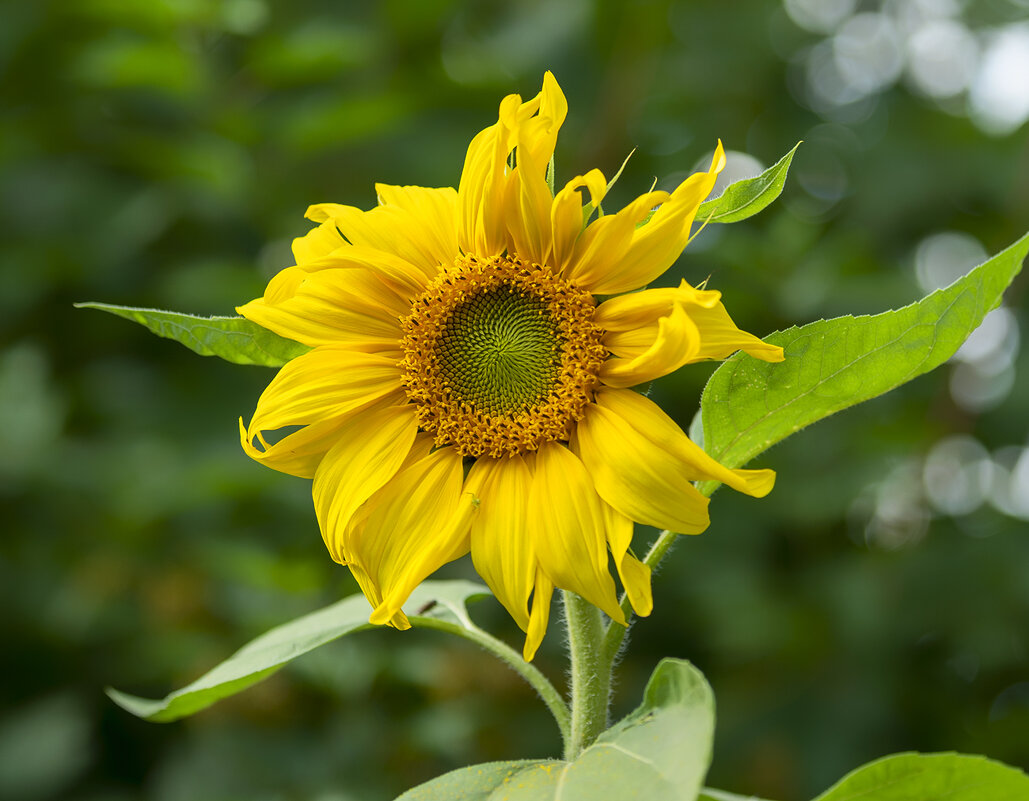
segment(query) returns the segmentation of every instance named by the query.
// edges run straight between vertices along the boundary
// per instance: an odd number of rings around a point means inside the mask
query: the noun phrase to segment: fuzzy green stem
[[[500,659],[523,678],[539,695],[556,721],[566,750],[571,740],[571,727],[569,710],[561,695],[541,671],[530,663],[525,661],[520,654],[500,640],[473,624],[468,620],[462,625],[439,619],[425,616],[411,619],[416,626],[449,632],[474,642]]]
[[[571,734],[565,749],[565,759],[570,761],[576,757],[596,739],[607,727],[611,688],[612,667],[603,650],[605,631],[600,610],[571,591],[563,591],[570,657],[571,689]]]

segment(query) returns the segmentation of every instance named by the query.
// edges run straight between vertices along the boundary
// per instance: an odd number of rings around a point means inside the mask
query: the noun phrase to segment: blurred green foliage
[[[227,315],[289,261],[289,239],[306,232],[305,206],[323,200],[371,207],[375,182],[454,186],[470,136],[492,122],[504,93],[535,94],[548,67],[559,77],[572,109],[557,149],[558,181],[598,166],[611,176],[635,147],[610,206],[687,174],[722,138],[736,167],[754,174],[802,139],[783,198],[753,221],[705,230],[665,281],[710,279],[741,326],[758,334],[823,317],[879,311],[915,300],[940,273],[1002,249],[1025,231],[1029,208],[1025,124],[1000,125],[976,76],[949,96],[920,74],[915,40],[940,19],[970,36],[982,74],[1004,36],[1022,36],[1025,2],[928,3],[696,2],[657,0],[502,3],[218,0],[46,0],[5,4],[0,35],[0,483],[4,528],[0,557],[3,651],[0,798],[92,800],[385,799],[418,782],[472,761],[553,756],[560,745],[544,709],[516,679],[469,645],[426,632],[374,631],[313,653],[271,680],[190,720],[162,727],[133,720],[102,696],[106,683],[151,697],[183,685],[261,631],[357,589],[324,554],[306,483],[254,465],[239,449],[235,418],[249,415],[272,372],[204,359],[125,322],[70,305],[91,300]],[[856,765],[891,751],[957,749],[1029,767],[1029,461],[1026,457],[1029,360],[1017,337],[1025,323],[1024,278],[1010,291],[999,341],[896,392],[803,432],[759,460],[780,472],[776,491],[761,502],[719,491],[709,533],[680,542],[656,580],[654,615],[636,625],[620,674],[617,715],[636,707],[645,680],[661,655],[688,657],[706,672],[719,703],[712,785],[773,798],[810,797]],[[657,384],[653,393],[688,426],[709,368],[693,367]],[[554,677],[564,669],[557,623],[536,661]],[[521,640],[494,602],[475,612],[490,630]],[[470,564],[458,563],[446,575],[470,575]]]

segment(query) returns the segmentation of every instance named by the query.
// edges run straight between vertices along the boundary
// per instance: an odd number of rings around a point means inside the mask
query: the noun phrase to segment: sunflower
[[[682,533],[699,533],[709,525],[708,502],[692,482],[713,479],[755,497],[766,495],[775,481],[772,470],[728,470],[706,454],[653,402],[632,389],[696,361],[724,358],[740,349],[761,360],[780,361],[782,350],[736,328],[715,291],[680,286],[639,290],[670,268],[687,243],[693,218],[726,161],[720,142],[708,171],[693,174],[671,192],[649,191],[615,214],[599,212],[609,184],[598,169],[575,177],[555,194],[547,178],[558,133],[567,113],[567,100],[549,71],[539,95],[525,103],[515,94],[502,100],[497,121],[471,140],[458,189],[376,185],[379,205],[368,212],[335,203],[311,206],[306,216],[319,225],[292,244],[296,264],[272,277],[263,296],[237,309],[246,319],[313,349],[287,363],[262,394],[249,427],[240,420],[242,446],[252,458],[278,471],[313,479],[314,506],[325,544],[334,560],[349,567],[373,608],[370,622],[409,628],[402,606],[414,588],[439,567],[470,552],[476,569],[527,636],[523,654],[531,660],[545,633],[554,588],[570,589],[623,625],[610,559],[637,615],[651,611],[650,569],[631,552],[634,521]]]

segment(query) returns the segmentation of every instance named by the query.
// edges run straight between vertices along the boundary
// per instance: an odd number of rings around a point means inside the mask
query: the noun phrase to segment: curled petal
[[[369,500],[370,511],[364,525],[348,544],[349,562],[360,564],[381,592],[382,600],[368,619],[375,624],[385,624],[397,614],[415,587],[444,564],[468,553],[470,527],[478,509],[478,500],[473,493],[463,491],[463,458],[450,446],[436,450],[399,473]]]
[[[657,319],[652,341],[641,346],[627,347],[622,343],[612,342],[606,337],[604,343],[612,353],[621,353],[603,363],[600,373],[601,382],[612,387],[629,387],[648,382],[672,372],[695,358],[701,343],[701,337],[696,325],[687,315],[682,305],[675,304],[670,315]],[[630,354],[632,358],[622,358],[621,354]],[[617,335],[611,335],[610,340],[616,340]]]
[[[292,251],[297,265],[304,265],[324,257],[346,244],[336,226],[330,221],[318,221],[323,223],[309,231],[306,235],[294,239],[292,243]]]
[[[239,314],[279,335],[313,347],[330,344],[345,345],[351,349],[367,352],[397,351],[401,337],[400,318],[409,311],[409,305],[371,270],[360,268],[327,270],[311,273],[300,267],[292,267],[281,271],[270,281],[264,296],[235,309]]]
[[[532,606],[526,640],[523,647],[523,658],[527,661],[531,661],[539,647],[547,629],[554,586],[550,579],[541,568],[537,568],[535,582],[535,588],[532,600]]]
[[[654,403],[640,394],[630,391],[603,390],[597,393],[597,402],[600,408],[611,412],[627,424],[630,420],[634,429],[649,442],[663,450],[678,461],[680,473],[691,481],[716,480],[753,497],[765,497],[774,486],[775,474],[773,470],[752,470],[730,469],[723,466],[687,437],[677,424]]]
[[[636,614],[642,617],[648,616],[654,608],[651,587],[651,569],[629,552],[634,525],[632,520],[618,512],[607,503],[602,502],[606,519],[607,539],[621,581],[632,607]]]
[[[338,429],[348,417],[384,399],[399,403],[403,400],[399,370],[394,359],[351,351],[344,347],[334,345],[321,347],[295,358],[282,367],[260,397],[249,428],[240,423],[242,446],[249,456],[265,465],[289,474],[312,478],[323,455],[335,444]],[[268,442],[268,434],[293,427],[300,427],[272,444]]]
[[[542,446],[536,456],[532,485],[529,495],[529,533],[538,552],[540,565],[555,586],[571,590],[601,609],[615,621],[624,625],[625,620],[617,601],[614,583],[608,568],[605,514],[583,463],[563,445],[552,441]]]
[[[324,541],[333,559],[345,565],[351,560],[345,536],[351,520],[362,504],[397,474],[415,443],[417,424],[413,407],[404,405],[375,409],[352,416],[338,430],[338,440],[321,461],[314,476],[313,491],[315,509]]]
[[[571,443],[572,449],[582,460],[600,497],[618,512],[632,520],[684,534],[694,534],[703,531],[709,525],[708,500],[692,484],[679,458],[637,431],[635,421],[631,423],[607,409],[592,403],[577,427]],[[628,390],[607,390],[611,393],[635,394]]]

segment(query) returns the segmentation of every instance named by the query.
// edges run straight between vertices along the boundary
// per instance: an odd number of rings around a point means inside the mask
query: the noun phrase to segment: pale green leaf
[[[202,356],[216,356],[233,363],[277,367],[308,351],[309,347],[282,337],[242,317],[205,317],[160,310],[120,306],[98,303],[79,303],[75,307],[99,309],[141,324],[159,336],[175,340]]]
[[[745,796],[705,787],[697,799],[697,801],[766,801],[766,799],[762,799],[756,796]]]
[[[1026,801],[1029,797],[1029,776],[1017,769],[983,757],[950,753],[928,754],[905,753],[886,757],[857,768],[814,801]]]
[[[714,724],[714,703],[712,693],[702,674],[687,661],[666,659],[659,664],[646,687],[643,705],[603,734],[574,761],[509,762],[481,764],[454,771],[410,790],[396,801],[451,801],[458,798],[473,801],[626,801],[632,800],[695,801],[709,764]]]
[[[1029,234],[949,286],[903,308],[873,316],[834,318],[770,335],[765,341],[785,348],[785,362],[770,364],[739,353],[721,365],[708,382],[701,400],[705,450],[728,467],[739,467],[774,444],[809,425],[832,414],[882,394],[937,367],[952,356],[990,310],[999,305],[1003,293],[1020,269],[1029,247]],[[709,491],[716,483],[707,481],[700,489]]]
[[[158,700],[139,698],[109,688],[107,694],[120,706],[134,715],[155,722],[166,722],[193,714],[221,699],[239,692],[266,677],[297,657],[344,635],[372,627],[368,622],[370,607],[364,595],[355,595],[268,631],[246,645],[225,661],[189,685]],[[445,621],[470,631],[473,627],[465,606],[467,601],[491,594],[484,586],[466,581],[426,581],[412,593],[404,608],[413,626],[433,627],[434,622]]]
[[[758,176],[733,183],[718,197],[704,202],[700,206],[696,215],[696,220],[714,223],[732,223],[741,221],[757,214],[765,208],[781,194],[793,156],[801,143],[799,142],[777,162]]]

